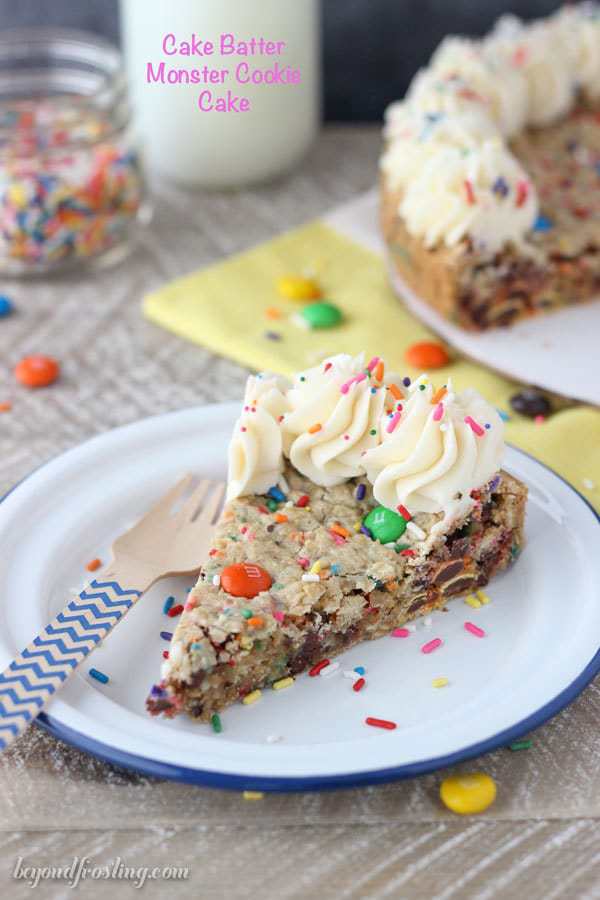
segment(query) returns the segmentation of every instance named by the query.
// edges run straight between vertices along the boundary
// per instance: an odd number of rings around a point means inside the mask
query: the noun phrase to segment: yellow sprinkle
[[[245,636],[240,637],[240,645],[243,649],[247,650],[252,648],[253,644],[254,643],[252,639]]]
[[[10,201],[19,208],[23,209],[27,204],[27,197],[24,189],[21,184],[15,183],[9,189]]]
[[[290,686],[294,683],[294,678],[290,676],[281,679],[273,683],[272,686],[274,690],[279,690],[284,689]]]
[[[264,794],[263,792],[247,790],[243,792],[243,796],[244,800],[248,800],[251,801],[256,800],[260,800],[264,798]]]
[[[469,595],[464,598],[464,602],[472,608],[477,609],[481,607],[481,602],[478,598],[473,595]]]
[[[256,702],[260,699],[261,695],[261,690],[257,689],[249,693],[242,698],[242,703],[246,705],[250,705]]]
[[[355,532],[359,532],[361,527],[361,523],[362,522],[359,521],[355,522],[353,527]]]
[[[433,688],[441,688],[447,686],[449,683],[449,679],[446,677],[440,677],[433,679],[432,684]]]
[[[490,597],[482,590],[477,590],[476,595],[480,602],[480,604],[485,605],[490,603],[491,601]]]
[[[313,574],[318,574],[320,571],[322,567],[322,560],[318,559],[320,560],[315,561],[311,567],[309,571]]]

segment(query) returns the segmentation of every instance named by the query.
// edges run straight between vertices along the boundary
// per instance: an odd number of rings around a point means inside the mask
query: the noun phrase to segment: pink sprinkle
[[[197,604],[197,600],[194,598],[189,598],[185,604],[184,606],[184,610],[188,610],[193,609],[195,608]]]
[[[306,568],[310,565],[310,560],[304,557],[300,557],[296,560],[301,567]]]
[[[390,419],[386,428],[387,433],[392,433],[397,425],[401,417],[401,412],[397,411]]]
[[[485,636],[485,631],[479,627],[472,623],[468,621],[464,623],[464,628],[469,632],[475,636],[481,638]]]
[[[349,380],[341,386],[340,390],[342,394],[347,394],[350,388],[355,381],[356,379],[354,376],[353,378]]]
[[[372,372],[378,363],[380,359],[380,358],[376,356],[377,357],[373,357],[366,367],[369,372]]]
[[[542,415],[537,415],[534,417],[534,421],[536,425],[540,425],[544,423],[546,418]]]
[[[481,436],[485,435],[485,430],[469,415],[465,417],[464,422],[469,425],[472,430],[476,435]]]
[[[283,621],[285,617],[283,611],[277,610],[272,613],[273,617],[274,618],[279,622]]]
[[[357,375],[354,379],[356,383],[359,383],[365,380],[367,377],[366,373],[362,372],[361,373]]]
[[[397,638],[405,638],[409,637],[410,633],[409,629],[403,628],[396,628],[391,632],[391,636]]]
[[[441,402],[437,404],[437,405],[433,414],[433,420],[437,422],[441,420],[443,416],[444,412],[444,408]]]
[[[337,532],[330,531],[329,533],[334,542],[339,546],[343,546],[346,542],[345,538],[342,536],[336,533]]]
[[[421,646],[421,650],[424,654],[428,654],[432,652],[442,645],[443,641],[439,638],[436,638]]]

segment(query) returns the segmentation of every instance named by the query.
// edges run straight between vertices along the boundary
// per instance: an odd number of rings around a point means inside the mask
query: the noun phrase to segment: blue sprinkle
[[[539,232],[546,232],[550,230],[554,227],[552,221],[543,215],[539,215],[534,223],[533,230]]]
[[[109,676],[94,668],[90,668],[89,675],[96,680],[106,685],[109,681]]]
[[[339,564],[331,564],[330,569],[331,574],[336,575],[340,573],[341,568]]]
[[[499,176],[494,183],[492,187],[492,192],[497,194],[502,197],[506,197],[510,189],[508,184],[506,180],[501,176]]]
[[[264,336],[268,339],[274,341],[281,341],[283,336],[279,333],[272,331],[266,331]]]
[[[507,413],[500,409],[496,409],[501,419],[505,422],[510,421],[511,418]]]
[[[170,632],[166,631],[162,631],[160,632],[160,636],[163,640],[168,641],[170,641],[174,635]]]
[[[370,390],[372,395],[377,393],[377,388],[373,387]]]
[[[164,614],[168,614],[168,613],[173,606],[175,602],[175,598],[171,596],[170,596],[164,601],[163,612]]]
[[[366,488],[365,484],[362,483],[357,486],[355,497],[359,501],[363,500],[364,497],[366,492]]]
[[[407,376],[403,378],[402,382],[405,387],[409,387],[411,383],[411,381],[410,377]]]
[[[165,694],[165,690],[158,685],[154,684],[151,689],[151,695],[157,697],[157,696],[161,696]]]
[[[364,534],[372,540],[373,538],[371,531],[365,526],[361,524],[360,532]]]
[[[0,296],[0,319],[9,315],[14,311],[14,307],[12,302],[5,296]]]
[[[484,428],[489,430],[491,428],[491,424],[489,423],[485,423],[485,424]]]
[[[279,487],[273,486],[268,490],[267,495],[273,499],[278,502],[285,502],[287,498],[285,494],[281,491]]]
[[[361,666],[356,666],[358,667],[354,667],[354,672],[362,676],[364,676],[366,671],[365,667]]]

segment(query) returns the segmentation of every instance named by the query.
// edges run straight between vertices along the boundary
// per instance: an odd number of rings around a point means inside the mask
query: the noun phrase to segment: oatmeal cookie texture
[[[408,286],[445,316],[470,331],[509,325],[519,319],[593,298],[600,288],[600,204],[594,200],[600,181],[600,123],[598,112],[600,73],[600,6],[586,3],[527,26],[507,16],[484,41],[448,37],[434,55],[428,68],[418,73],[404,101],[391,105],[386,114],[386,148],[381,163],[381,221],[393,268]]]
[[[213,548],[174,634],[163,682],[154,687],[147,704],[151,713],[171,716],[181,710],[203,721],[233,702],[289,676],[296,676],[325,658],[330,658],[362,640],[380,637],[413,618],[444,606],[450,599],[483,586],[515,557],[521,548],[526,488],[506,473],[501,473],[475,494],[473,510],[454,524],[451,532],[432,541],[420,540],[410,528],[389,543],[376,542],[360,523],[377,504],[365,478],[354,479],[333,488],[318,487],[288,466],[285,475],[289,489],[277,510],[267,509],[265,497],[241,497],[227,505],[217,529]],[[252,597],[236,596],[224,589],[231,566],[246,563],[250,582],[269,576],[272,585]],[[441,515],[419,513],[410,522],[427,535]]]
[[[296,675],[364,640],[383,636],[414,617],[444,606],[449,599],[483,586],[515,557],[521,548],[526,488],[499,468],[503,449],[503,424],[495,410],[474,391],[455,392],[450,382],[436,390],[425,375],[414,381],[387,374],[382,360],[338,355],[296,376],[292,385],[265,375],[250,378],[231,444],[228,501],[217,527],[210,555],[188,599],[163,666],[161,682],[153,688],[147,704],[150,713],[171,716],[181,710],[204,722],[236,700],[252,703],[262,688],[288,686]]]

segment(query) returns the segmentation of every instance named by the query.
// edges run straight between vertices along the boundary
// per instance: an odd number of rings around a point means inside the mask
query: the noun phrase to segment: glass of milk
[[[212,188],[234,187],[275,177],[295,166],[316,136],[320,119],[320,39],[319,0],[139,0],[121,0],[121,20],[127,73],[138,127],[150,168],[180,184]]]

